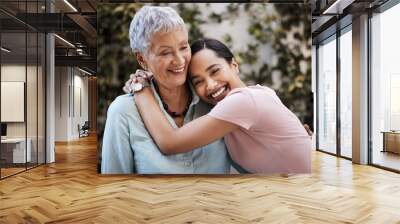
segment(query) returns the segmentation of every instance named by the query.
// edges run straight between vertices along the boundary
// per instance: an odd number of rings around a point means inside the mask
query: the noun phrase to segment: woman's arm
[[[136,104],[147,129],[150,133],[157,144],[161,152],[168,155],[186,152],[198,147],[203,146],[223,137],[227,134],[240,127],[234,124],[205,115],[186,124],[180,128],[174,129],[169,122],[161,110],[150,88],[145,88],[134,95]]]

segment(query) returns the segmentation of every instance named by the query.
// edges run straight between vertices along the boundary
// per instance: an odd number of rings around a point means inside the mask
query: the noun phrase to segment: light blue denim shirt
[[[113,101],[108,110],[107,117],[102,146],[102,155],[101,170],[102,174],[127,174],[131,173],[150,174],[227,174],[230,170],[230,163],[223,139],[217,141],[203,147],[195,149],[190,152],[167,156],[162,154],[146,129],[134,102],[134,97],[130,94],[125,94],[118,97]],[[200,116],[207,114],[212,107],[200,100],[191,86],[190,88],[193,95],[189,109],[184,119],[184,124]],[[171,116],[164,109],[152,82],[151,87],[160,105],[160,107],[169,121],[175,128],[177,127]]]

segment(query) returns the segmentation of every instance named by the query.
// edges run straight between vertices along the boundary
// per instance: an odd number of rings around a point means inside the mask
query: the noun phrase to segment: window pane
[[[27,60],[27,82],[26,80],[27,88],[27,97],[26,101],[27,105],[27,138],[30,143],[30,149],[31,153],[29,155],[30,157],[27,164],[28,168],[33,167],[37,165],[37,115],[38,117],[37,108],[37,75],[38,71],[37,64],[38,60],[37,55],[37,39],[37,33],[32,31],[28,31],[27,36],[27,45],[28,51]]]
[[[372,75],[371,79],[372,96],[371,100],[372,140],[372,163],[387,167],[394,169],[400,170],[400,113],[399,109],[400,81],[400,64],[398,58],[398,53],[400,49],[399,41],[400,37],[400,30],[395,28],[400,20],[400,4],[399,4],[382,13],[374,15],[371,20],[372,30],[372,53],[371,57],[372,61]]]
[[[340,110],[341,132],[341,145],[340,149],[343,156],[351,158],[352,156],[352,34],[351,30],[341,35],[340,40],[340,70],[341,68],[340,77]]]
[[[38,164],[42,164],[45,163],[45,55],[46,57],[45,48],[45,36],[43,33],[39,33],[38,50],[38,61],[39,59],[38,68],[38,123]]]
[[[30,149],[31,142],[26,140],[25,98],[26,84],[26,34],[24,30],[21,32],[1,32],[1,48],[7,50],[1,50],[1,107],[0,105],[2,126],[1,153],[1,176],[2,178],[25,170],[26,161],[30,162]]]
[[[336,153],[336,42],[335,37],[332,37],[332,40],[324,44],[319,46],[318,51],[318,145],[319,149],[327,152]]]

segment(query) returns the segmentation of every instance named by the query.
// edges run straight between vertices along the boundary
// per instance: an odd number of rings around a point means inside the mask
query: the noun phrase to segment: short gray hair
[[[134,53],[139,52],[145,53],[148,50],[150,38],[156,33],[160,31],[165,32],[169,32],[177,28],[186,28],[183,20],[175,10],[170,7],[144,6],[137,12],[132,20],[129,31],[130,45],[131,48]]]

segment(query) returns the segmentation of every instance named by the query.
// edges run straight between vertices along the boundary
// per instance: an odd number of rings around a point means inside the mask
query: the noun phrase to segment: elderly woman
[[[209,112],[211,106],[201,101],[187,81],[187,72],[191,54],[188,42],[188,33],[182,19],[172,8],[164,7],[145,6],[137,12],[131,23],[129,35],[132,49],[135,54],[137,60],[142,68],[154,74],[154,78],[150,85],[163,112],[173,127],[179,127],[188,122]],[[229,172],[230,166],[226,149],[222,139],[189,152],[168,156],[162,154],[146,129],[134,102],[134,98],[130,93],[116,98],[110,106],[108,110],[102,148],[102,160],[101,173],[106,174],[139,173],[176,173],[180,174],[209,173],[216,173],[223,174]],[[144,86],[137,86],[134,91],[140,91]]]

